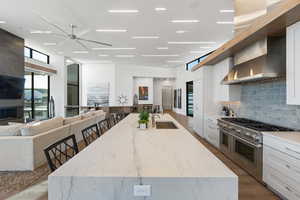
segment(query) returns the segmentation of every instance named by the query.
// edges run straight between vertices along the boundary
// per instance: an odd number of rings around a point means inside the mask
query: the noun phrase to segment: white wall
[[[152,67],[143,66],[125,65],[117,64],[116,67],[116,94],[115,92],[116,97],[123,95],[127,96],[128,100],[128,103],[124,105],[133,105],[133,94],[134,88],[133,83],[133,78],[135,77],[144,78],[142,77],[149,78],[175,78],[176,74],[173,69],[166,68]],[[119,105],[117,101],[115,105]]]
[[[174,78],[175,74],[172,69],[155,67],[139,66],[120,64],[82,64],[82,105],[86,105],[86,87],[89,80],[95,83],[106,82],[110,82],[110,106],[121,106],[117,100],[120,95],[124,95],[128,98],[128,102],[123,106],[133,105],[133,99],[134,93],[138,93],[136,85],[134,79],[138,77],[139,84],[146,84],[150,86],[149,89],[152,94],[148,102],[143,103],[153,103],[153,97],[154,99],[153,90],[153,77],[166,78]]]
[[[180,66],[176,68],[176,80],[174,89],[182,89],[182,107],[181,109],[175,108],[173,110],[178,113],[181,114],[186,115],[186,82],[188,82],[198,80],[202,77],[201,76],[200,70],[194,71],[196,72],[186,71],[186,70],[185,66]]]
[[[139,77],[134,77],[133,79],[133,83],[134,87],[132,96],[134,96],[136,94],[138,97],[138,104],[153,104],[154,101],[153,100],[154,96],[153,91],[153,78]],[[148,87],[148,100],[139,100],[139,87]]]
[[[110,106],[114,106],[116,101],[115,98],[115,65],[113,64],[83,64],[81,69],[82,73],[82,83],[81,81],[82,89],[82,105],[87,105],[87,88],[88,84],[106,83],[108,82],[110,86],[109,104]]]

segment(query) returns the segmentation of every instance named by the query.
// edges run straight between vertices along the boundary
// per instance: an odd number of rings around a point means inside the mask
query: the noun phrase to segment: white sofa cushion
[[[39,122],[32,124],[28,124],[24,127],[21,130],[21,135],[24,136],[32,136],[49,131],[49,130],[61,127],[62,125],[63,127],[63,121],[64,121],[63,117],[57,117],[55,118]]]
[[[22,128],[26,125],[24,124],[14,124],[10,125],[0,126],[0,136],[21,136],[21,128]]]
[[[95,115],[95,112],[94,114],[95,111],[90,111],[81,115],[81,119],[86,119],[91,117]]]
[[[65,118],[63,124],[66,125],[73,123],[77,121],[81,120],[81,116],[79,115],[77,116]]]

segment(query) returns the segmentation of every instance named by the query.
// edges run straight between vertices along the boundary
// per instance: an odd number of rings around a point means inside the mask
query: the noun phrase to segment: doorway
[[[186,110],[187,116],[193,117],[193,81],[189,81],[191,82],[186,82]]]

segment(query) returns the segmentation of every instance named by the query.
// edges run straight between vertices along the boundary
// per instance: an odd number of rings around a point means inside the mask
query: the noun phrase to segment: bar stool
[[[98,124],[101,134],[102,135],[110,129],[110,125],[108,119],[103,119],[105,120],[100,121]]]
[[[47,159],[48,165],[52,172],[54,171],[61,166],[66,162],[73,157],[79,152],[78,147],[76,140],[75,135],[71,135],[69,136],[64,138],[56,142],[45,149],[44,150],[45,155]]]
[[[97,124],[95,124],[82,130],[82,135],[86,146],[87,146],[97,139],[98,138],[100,137],[100,134]]]

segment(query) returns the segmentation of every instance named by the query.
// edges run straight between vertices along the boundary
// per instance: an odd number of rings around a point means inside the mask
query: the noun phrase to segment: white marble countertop
[[[298,145],[300,145],[300,132],[263,132],[263,135],[274,137],[278,139],[284,140],[284,141]]]
[[[170,177],[174,178],[189,177],[224,177],[237,178],[237,176],[229,169],[206,148],[198,141],[183,127],[168,114],[164,114],[160,120],[167,121],[173,121],[179,129],[167,130],[150,128],[147,130],[141,130],[137,128],[138,114],[131,114],[81,152],[50,175],[50,177],[65,176],[88,177]]]

